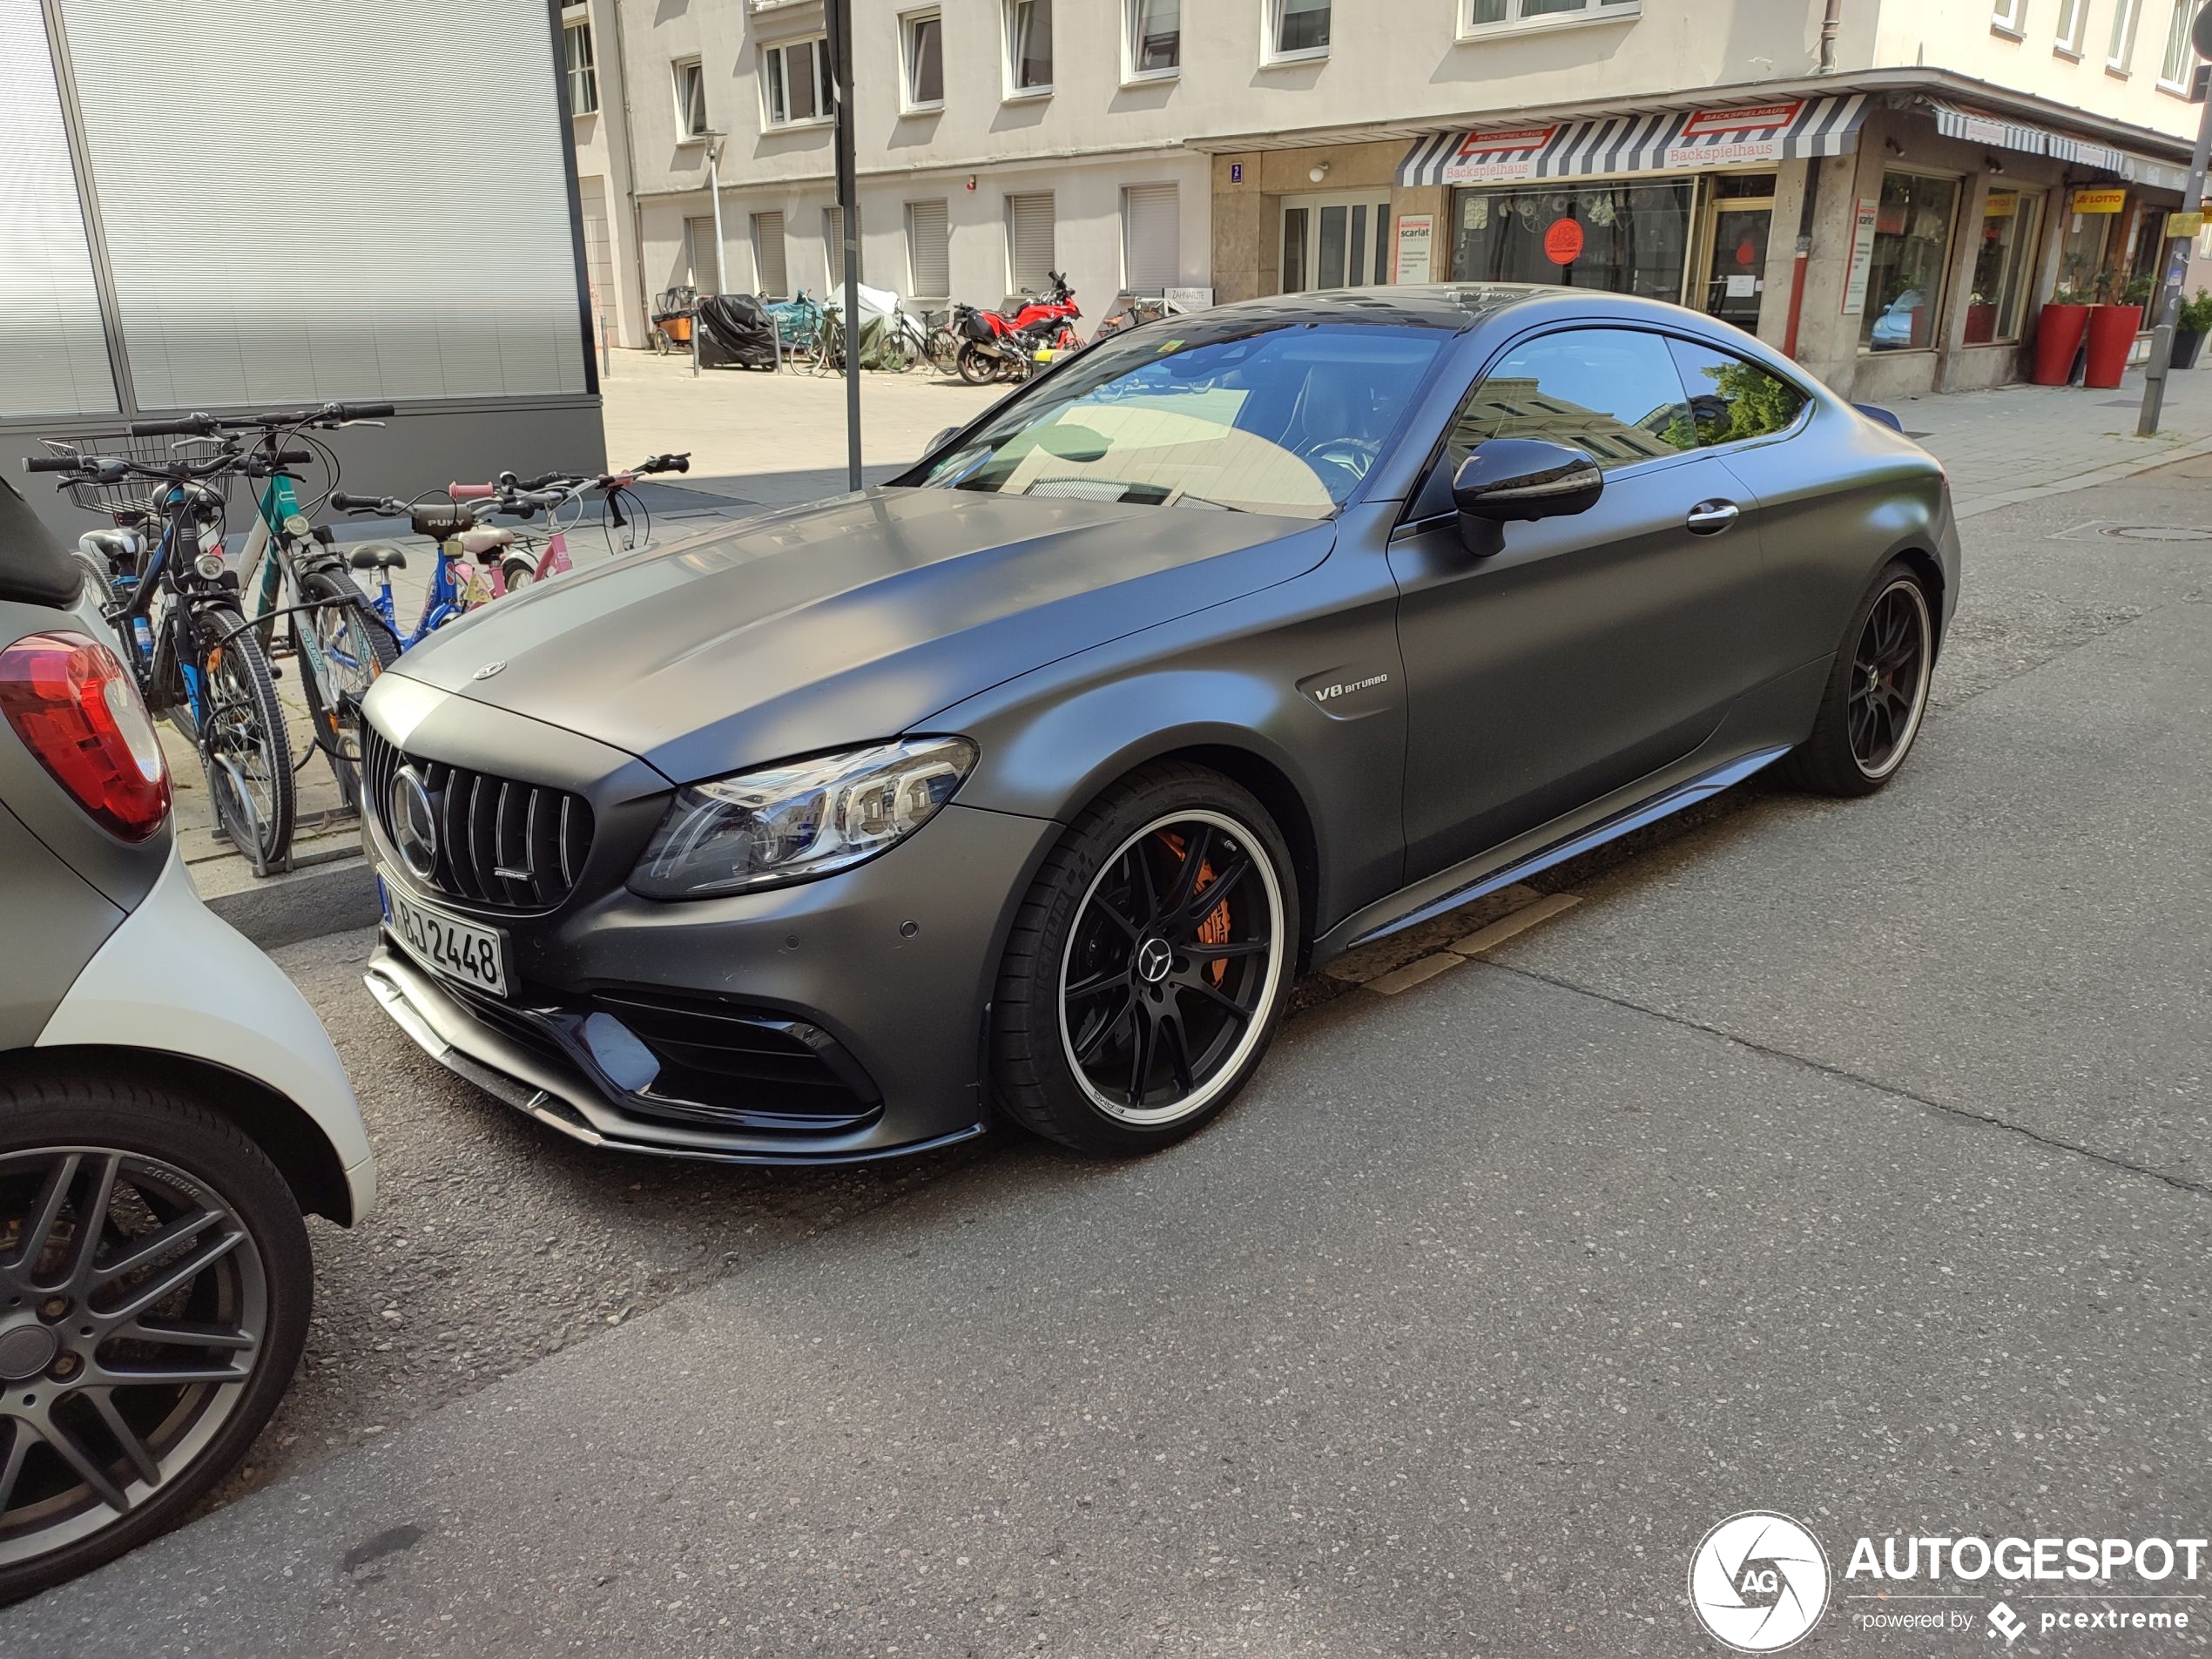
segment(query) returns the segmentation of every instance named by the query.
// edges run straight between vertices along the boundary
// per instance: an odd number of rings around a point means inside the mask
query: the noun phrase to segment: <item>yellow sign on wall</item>
[[[2127,192],[2125,187],[2077,188],[2072,199],[2072,211],[2076,213],[2117,214],[2123,211]]]
[[[2196,236],[2203,230],[2206,221],[2206,215],[2201,212],[2170,213],[2166,221],[2166,234],[2168,239],[2183,239]]]

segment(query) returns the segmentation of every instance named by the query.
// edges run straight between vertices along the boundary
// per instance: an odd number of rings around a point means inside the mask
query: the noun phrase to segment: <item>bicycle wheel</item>
[[[288,734],[266,653],[240,612],[226,604],[205,607],[192,617],[203,658],[197,666],[198,697],[181,705],[174,714],[201,752],[218,829],[244,853],[260,873],[282,860],[289,848],[294,821],[294,776]]]
[[[301,599],[316,608],[295,615],[295,629],[304,621],[309,636],[301,640],[303,659],[310,645],[321,662],[303,661],[301,677],[318,745],[323,749],[347,801],[359,799],[360,707],[372,682],[400,656],[399,643],[352,580],[337,570],[316,570],[300,574]]]
[[[949,374],[956,370],[963,339],[950,327],[941,325],[929,334],[925,347],[925,355],[933,367],[941,373]]]

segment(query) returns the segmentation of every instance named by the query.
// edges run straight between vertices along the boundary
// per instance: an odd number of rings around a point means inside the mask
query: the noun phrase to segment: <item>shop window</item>
[[[1932,348],[1941,307],[1944,269],[1958,203],[1959,180],[1891,171],[1883,177],[1870,265],[1867,300],[1861,324],[1861,347],[1878,351]]]
[[[2044,211],[2043,194],[1993,186],[1986,202],[1981,220],[1966,318],[1964,341],[1968,345],[2015,342],[2021,335]]]
[[[1689,245],[1693,186],[1687,181],[1459,190],[1453,204],[1451,280],[1552,283],[1682,301]]]
[[[943,72],[941,43],[941,15],[934,11],[907,16],[901,20],[904,67],[904,109],[911,112],[941,109],[943,102]]]
[[[1749,360],[1697,343],[1670,337],[1668,342],[1687,396],[1690,428],[1698,446],[1709,448],[1771,435],[1792,426],[1808,401],[1807,395],[1798,387]],[[1679,441],[1685,434],[1673,433],[1669,441]]]
[[[1697,448],[1698,439],[1682,381],[1663,338],[1640,331],[1592,328],[1553,334],[1514,348],[1487,374],[1460,414],[1448,439],[1449,466],[1453,471],[1479,443],[1499,436],[1542,439],[1582,449],[1607,471]]]

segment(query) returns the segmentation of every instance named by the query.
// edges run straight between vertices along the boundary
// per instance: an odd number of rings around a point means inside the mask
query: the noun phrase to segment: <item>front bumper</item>
[[[1012,913],[1061,826],[1050,822],[954,805],[890,853],[835,877],[771,892],[681,903],[647,901],[620,889],[551,917],[486,916],[445,899],[423,900],[502,928],[509,936],[512,995],[504,1000],[456,985],[415,961],[386,935],[374,951],[365,980],[387,1012],[435,1059],[496,1096],[578,1140],[621,1150],[740,1163],[787,1164],[852,1162],[927,1150],[980,1135],[987,1121],[984,1054],[989,994]]]

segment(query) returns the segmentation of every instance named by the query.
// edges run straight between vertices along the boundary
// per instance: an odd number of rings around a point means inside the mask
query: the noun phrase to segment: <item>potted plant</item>
[[[2212,292],[2200,287],[2194,298],[2183,302],[2179,310],[2171,361],[2175,368],[2187,368],[2195,367],[2207,334],[2212,331]]]
[[[2070,381],[2074,360],[2084,340],[2089,315],[2089,295],[2074,283],[2071,267],[2068,280],[2056,287],[2050,300],[2041,307],[2037,322],[2032,381],[2041,386],[2064,386]]]
[[[2133,346],[2142,322],[2141,303],[2127,304],[2121,293],[2120,273],[2108,269],[2100,273],[2094,286],[2097,302],[2089,309],[2086,337],[2087,349],[2083,383],[2086,388],[2108,389],[2119,388]]]

